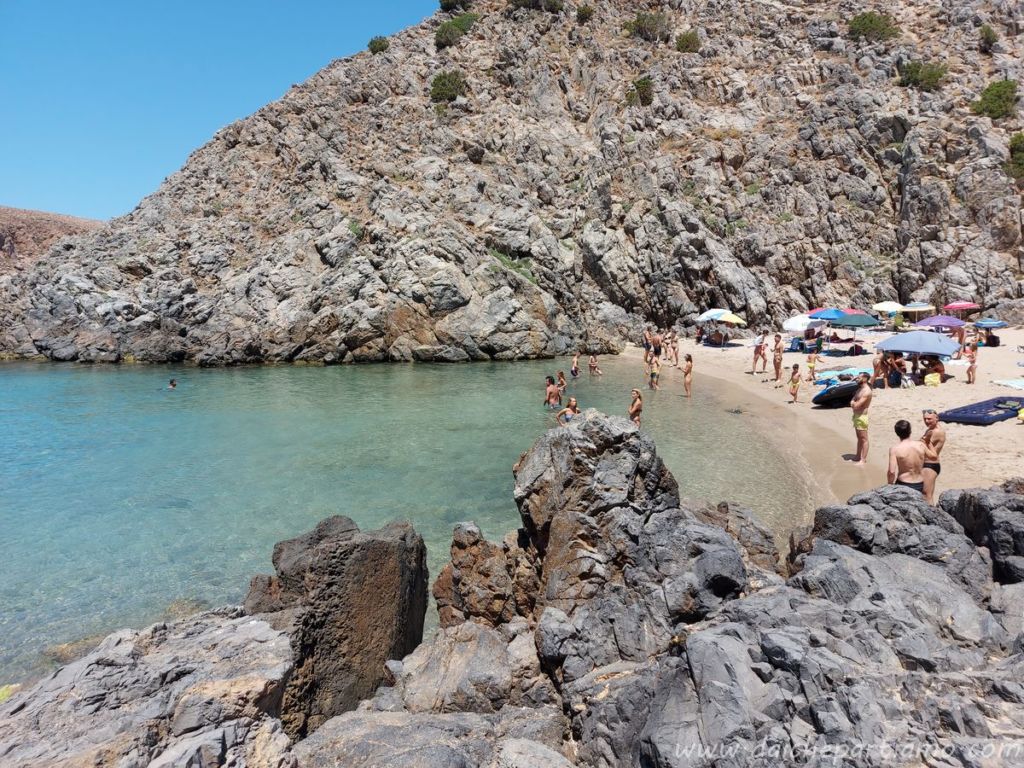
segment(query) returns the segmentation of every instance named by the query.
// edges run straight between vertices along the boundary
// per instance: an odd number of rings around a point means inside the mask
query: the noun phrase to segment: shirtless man
[[[544,403],[547,408],[555,410],[561,405],[561,393],[555,382],[554,377],[546,376],[546,386],[544,399]]]
[[[945,444],[947,435],[944,427],[939,421],[937,412],[933,409],[924,409],[923,414],[923,420],[926,430],[921,439],[926,451],[926,457],[923,467],[924,495],[929,504],[933,504],[934,495],[937,479],[941,471],[940,455]]]
[[[862,467],[866,462],[869,447],[868,438],[868,410],[870,406],[873,394],[869,381],[871,375],[863,373],[858,377],[859,387],[851,402],[853,413],[852,421],[855,431],[857,444],[854,462]]]
[[[895,423],[894,431],[900,439],[899,443],[890,449],[887,476],[887,483],[905,486],[924,494],[923,466],[926,455],[926,449],[923,442],[911,440],[911,424],[905,420],[900,420]]]

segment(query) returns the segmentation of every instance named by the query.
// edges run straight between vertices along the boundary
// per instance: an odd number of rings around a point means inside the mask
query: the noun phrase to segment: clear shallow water
[[[397,518],[412,520],[427,542],[432,579],[446,559],[453,524],[471,518],[495,541],[519,524],[512,494],[511,466],[553,419],[541,406],[544,375],[569,368],[569,360],[444,366],[417,365],[216,369],[0,364],[0,536],[5,548],[0,564],[0,684],[42,672],[40,654],[46,647],[125,626],[143,626],[159,618],[171,601],[190,598],[214,605],[240,601],[252,574],[269,571],[273,543],[301,533],[329,514],[345,514],[366,530]],[[799,474],[754,433],[743,416],[730,413],[728,398],[715,399],[699,377],[692,403],[684,400],[677,380],[658,393],[645,392],[645,425],[686,496],[747,502],[774,525],[783,525],[790,510],[806,506]],[[624,414],[631,387],[643,385],[637,362],[603,358],[604,377],[569,382],[581,405]],[[164,389],[171,376],[179,380],[177,391]]]

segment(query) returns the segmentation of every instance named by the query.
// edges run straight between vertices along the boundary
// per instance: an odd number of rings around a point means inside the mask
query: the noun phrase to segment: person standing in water
[[[926,454],[926,448],[923,442],[911,440],[911,424],[905,420],[900,420],[895,423],[894,431],[901,441],[890,449],[887,476],[888,483],[907,487],[924,494],[924,480],[922,472]]]
[[[567,382],[563,371],[557,371],[557,386],[560,392],[564,393],[567,387]]]
[[[683,368],[685,397],[690,399],[691,395],[693,364],[693,360],[691,354],[687,353],[684,356],[684,364]]]
[[[790,404],[798,402],[798,395],[802,380],[799,368],[799,364],[793,363],[791,370],[791,376],[789,382],[789,393],[791,397]]]
[[[590,375],[603,375],[603,374],[598,365],[598,360],[596,354],[591,354],[588,361],[588,366]]]
[[[966,384],[972,384],[976,383],[976,377],[978,350],[977,343],[973,341],[967,349],[966,358],[968,362],[968,366],[966,374],[967,378]]]
[[[580,410],[575,397],[570,397],[567,406],[556,414],[556,421],[563,426],[568,425],[574,418],[580,414]]]
[[[553,377],[547,375],[546,380],[546,386],[544,400],[545,406],[550,409],[555,409],[561,404],[561,395]]]
[[[169,382],[167,389],[172,390],[176,389],[177,384],[176,379],[172,378]]]
[[[659,356],[653,356],[651,360],[649,379],[649,388],[653,390],[660,390],[659,384],[661,361]]]
[[[773,366],[775,374],[774,381],[777,389],[782,386],[782,371],[783,355],[782,336],[776,333],[774,337],[773,354]]]
[[[634,388],[631,392],[631,402],[628,411],[628,415],[630,419],[637,427],[641,427],[641,416],[643,407],[642,396],[639,390]]]
[[[679,354],[678,335],[674,329],[670,329],[666,335],[666,344],[668,359],[673,367],[679,367]]]
[[[859,386],[851,402],[853,412],[852,421],[856,437],[856,450],[854,462],[859,465],[865,465],[869,449],[868,435],[868,410],[872,401],[873,393],[869,381],[871,375],[863,373],[858,376]]]
[[[649,361],[651,351],[652,343],[651,330],[645,326],[642,337],[642,346],[644,350],[644,356],[643,356],[645,367]]]
[[[925,445],[926,455],[922,472],[924,484],[924,495],[929,504],[933,504],[934,494],[938,476],[941,472],[940,456],[946,441],[946,430],[939,420],[937,412],[933,409],[924,409],[923,414],[923,420],[926,430],[920,441]]]
[[[578,352],[573,357],[570,371],[570,375],[575,379],[579,377],[580,373],[578,361]]]

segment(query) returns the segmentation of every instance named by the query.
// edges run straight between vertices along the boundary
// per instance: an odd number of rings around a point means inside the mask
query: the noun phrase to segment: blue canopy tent
[[[883,351],[910,354],[935,355],[948,357],[956,353],[960,348],[959,343],[941,334],[927,331],[910,331],[885,340],[876,344],[876,349]]]

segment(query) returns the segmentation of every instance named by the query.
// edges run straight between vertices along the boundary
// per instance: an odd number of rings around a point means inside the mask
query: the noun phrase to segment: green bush
[[[438,28],[435,35],[435,45],[440,49],[454,45],[459,41],[464,34],[470,30],[479,17],[477,14],[469,13],[464,13],[448,21],[443,22]]]
[[[583,5],[577,8],[577,23],[582,25],[587,23],[594,15],[594,10],[592,6],[588,5]]]
[[[701,46],[698,34],[696,30],[689,30],[676,36],[676,51],[684,53],[695,53],[699,52]]]
[[[645,76],[635,81],[627,94],[627,103],[631,106],[641,105],[648,106],[653,102],[654,94],[654,84],[650,77]]]
[[[1020,181],[1024,181],[1024,133],[1017,133],[1011,136],[1009,148],[1010,150],[1010,158],[1006,166],[1007,173],[1016,180]]]
[[[626,23],[625,28],[632,36],[640,38],[649,42],[668,42],[671,38],[671,27],[668,17],[663,13],[651,13],[639,12],[634,19]]]
[[[986,54],[991,53],[995,45],[998,41],[998,36],[994,29],[989,24],[984,24],[979,31],[979,50]]]
[[[1015,114],[1017,97],[1017,80],[1001,80],[989,84],[982,93],[979,99],[971,104],[971,109],[975,114],[987,116],[995,120]]]
[[[376,36],[369,41],[368,48],[371,53],[376,55],[385,51],[389,48],[389,42],[386,37]]]
[[[865,40],[871,42],[877,42],[891,39],[899,35],[900,29],[891,16],[874,12],[863,12],[853,17],[849,23],[848,36],[855,40]]]
[[[465,10],[471,7],[471,0],[440,0],[439,4],[442,11],[450,12],[461,9]]]
[[[562,11],[564,7],[563,0],[511,0],[510,5],[515,8],[521,8],[531,10],[537,10],[558,13]]]
[[[466,94],[468,90],[468,84],[460,71],[443,71],[434,77],[431,84],[430,99],[434,102],[451,102]]]
[[[904,87],[913,87],[923,91],[935,91],[941,86],[941,82],[949,70],[945,64],[919,61],[909,61],[900,68],[900,79],[899,84]]]

